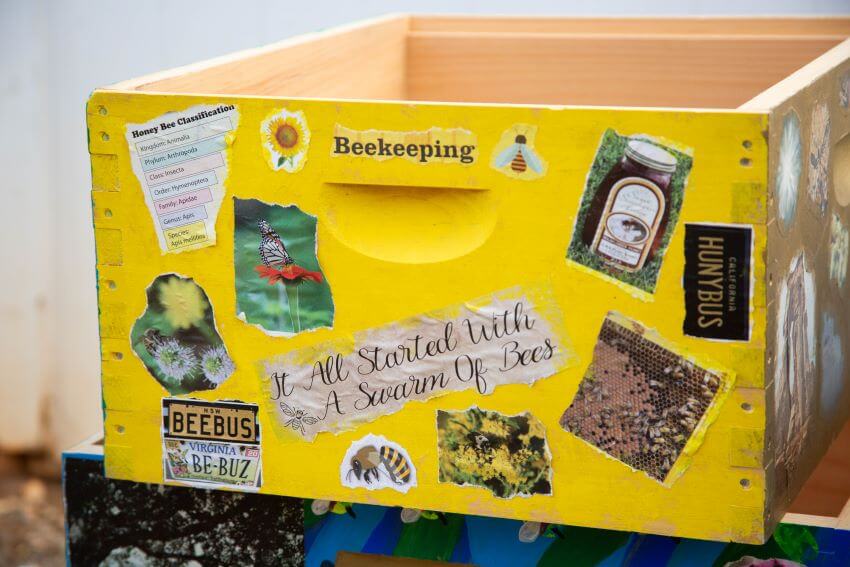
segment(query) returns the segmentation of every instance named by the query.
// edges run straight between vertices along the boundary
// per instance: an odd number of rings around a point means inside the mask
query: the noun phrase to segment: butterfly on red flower
[[[277,283],[299,283],[305,280],[321,283],[323,279],[321,272],[308,270],[297,265],[292,257],[288,252],[280,237],[267,221],[261,219],[258,223],[261,236],[259,252],[263,265],[255,266],[255,271],[263,278],[268,279],[271,286]]]

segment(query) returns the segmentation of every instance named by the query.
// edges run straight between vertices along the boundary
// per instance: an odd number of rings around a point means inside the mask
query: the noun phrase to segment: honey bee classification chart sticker
[[[238,123],[238,112],[235,105],[199,105],[182,112],[168,113],[143,124],[128,124],[126,134],[133,171],[139,180],[153,221],[162,253],[186,251],[216,244],[215,222],[224,194],[223,184],[227,174],[227,149],[232,143]]]

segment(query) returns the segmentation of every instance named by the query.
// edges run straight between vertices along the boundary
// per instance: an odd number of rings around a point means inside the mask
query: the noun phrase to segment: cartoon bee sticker
[[[409,481],[411,469],[407,459],[397,450],[389,446],[382,446],[378,448],[372,445],[367,445],[360,449],[350,461],[351,467],[346,476],[348,477],[353,473],[358,481],[362,480],[367,484],[378,479],[380,474],[388,474],[391,481],[397,484],[403,484]]]
[[[534,148],[534,138],[538,127],[529,125],[520,124],[515,126],[503,133],[501,139],[494,152],[492,166],[499,171],[510,177],[521,179],[532,179],[540,177],[545,174],[546,165],[536,152]]]
[[[396,444],[392,443],[381,436],[369,435],[352,444],[341,464],[341,481],[344,486],[355,488],[366,488],[370,490],[384,488],[390,488],[402,492],[406,492],[412,487],[416,486],[416,471],[407,452]]]

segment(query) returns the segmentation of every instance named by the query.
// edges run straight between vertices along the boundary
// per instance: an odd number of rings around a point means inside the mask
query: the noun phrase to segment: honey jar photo
[[[669,189],[672,176],[677,167],[677,160],[675,156],[654,144],[641,140],[629,140],[623,156],[607,174],[593,197],[583,229],[582,238],[591,251],[608,265],[623,271],[632,272],[639,270],[655,255],[663,237],[670,213]]]

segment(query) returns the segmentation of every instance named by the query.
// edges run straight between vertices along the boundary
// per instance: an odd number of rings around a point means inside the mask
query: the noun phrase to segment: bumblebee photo
[[[587,177],[567,255],[571,261],[648,293],[654,293],[664,255],[678,221],[687,180],[693,161],[690,155],[644,136],[626,137],[609,128],[604,134]]]
[[[131,342],[134,353],[139,357],[151,375],[172,395],[184,394],[195,391],[215,389],[230,377],[235,370],[235,366],[217,330],[211,304],[205,292],[193,279],[166,273],[157,277],[147,289],[147,308],[131,329]]]
[[[661,482],[665,482],[689,440],[700,425],[723,385],[724,375],[700,367],[652,338],[652,333],[639,324],[610,312],[602,324],[590,365],[571,404],[561,417],[560,424],[565,429],[598,449]]]
[[[352,488],[365,488],[369,490],[388,488],[404,493],[417,485],[416,470],[407,451],[383,437],[370,434],[352,444],[343,458],[340,469],[341,485]]]
[[[333,326],[334,308],[330,287],[321,269],[317,255],[316,218],[293,205],[287,206],[269,204],[253,199],[243,200],[234,198],[234,267],[238,318],[258,327],[268,334],[278,336],[290,336],[306,330]]]
[[[488,489],[498,498],[511,498],[515,496],[552,495],[552,476],[551,457],[542,423],[528,412],[519,415],[508,416],[474,407],[464,411],[455,412],[438,410],[437,417],[439,481],[464,486],[476,486]]]

